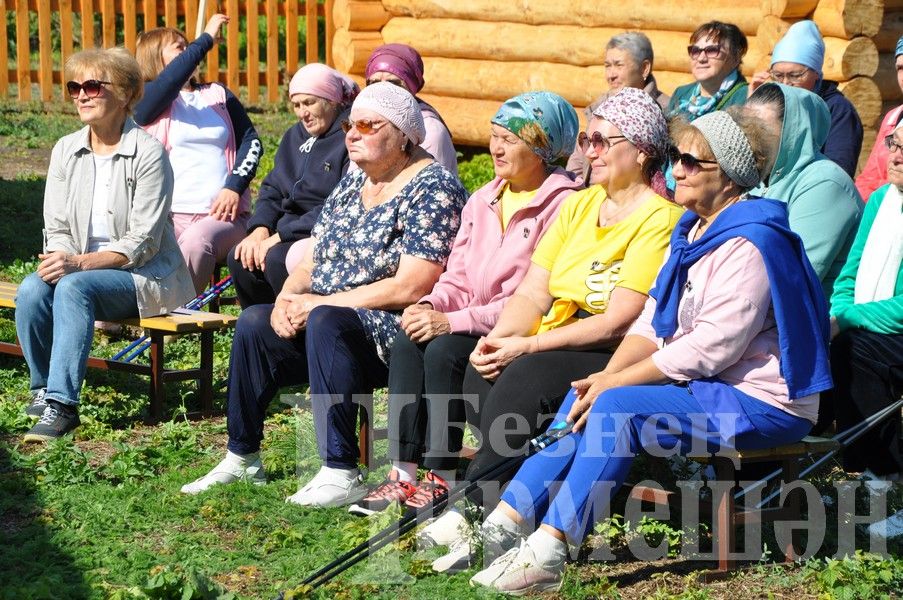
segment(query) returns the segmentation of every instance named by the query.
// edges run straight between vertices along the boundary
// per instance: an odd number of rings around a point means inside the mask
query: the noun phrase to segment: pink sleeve
[[[703,288],[696,296],[701,301],[692,324],[692,330],[675,339],[652,355],[653,362],[665,375],[674,380],[683,381],[714,376],[736,363],[756,336],[761,332],[770,308],[770,287],[765,266],[759,252],[751,242],[740,237],[727,242],[700,260],[695,267],[711,273]]]

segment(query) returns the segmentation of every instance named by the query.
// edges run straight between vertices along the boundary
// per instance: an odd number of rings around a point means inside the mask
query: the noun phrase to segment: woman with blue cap
[[[497,177],[474,193],[464,208],[461,225],[445,271],[431,292],[405,310],[391,354],[389,377],[389,456],[393,465],[385,480],[349,510],[354,514],[369,515],[398,502],[415,509],[431,502],[436,495],[446,494],[455,474],[464,429],[449,424],[464,421],[464,402],[461,397],[465,367],[479,337],[488,333],[496,323],[503,306],[526,274],[534,247],[555,218],[563,200],[581,186],[567,171],[554,165],[575,145],[579,125],[575,110],[564,98],[550,92],[529,92],[507,100],[492,119],[489,145]],[[418,464],[430,470],[419,486],[416,476]]]
[[[891,153],[885,141],[895,130],[903,118],[903,103],[901,105],[888,112],[882,121],[878,130],[876,141],[873,146],[866,163],[855,182],[863,201],[867,201],[872,193],[888,181],[887,168],[888,159]],[[903,91],[903,36],[897,42],[895,53],[895,65],[898,85]]]
[[[863,126],[860,118],[851,102],[839,91],[837,82],[824,79],[822,69],[825,52],[825,45],[819,30],[812,20],[803,20],[792,25],[774,48],[769,71],[756,73],[751,80],[748,92],[750,96],[761,85],[769,80],[810,91],[819,96],[828,106],[831,119],[827,138],[820,150],[826,156],[842,167],[850,177],[854,177],[863,139]]]

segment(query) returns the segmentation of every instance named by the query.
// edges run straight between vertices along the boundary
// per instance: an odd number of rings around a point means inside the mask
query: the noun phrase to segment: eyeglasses
[[[708,160],[700,159],[688,153],[681,153],[678,148],[671,146],[668,151],[668,157],[673,166],[680,162],[686,174],[690,176],[696,175],[700,170],[702,164],[719,164],[714,160]]]
[[[354,120],[346,120],[342,122],[341,126],[344,132],[347,133],[353,128],[363,135],[368,135],[376,132],[388,123],[388,121],[375,121],[367,119]]]
[[[66,89],[72,99],[77,99],[79,96],[81,91],[84,91],[86,96],[89,98],[95,98],[99,96],[104,85],[110,85],[112,82],[90,79],[81,83],[74,81],[70,81],[66,83]]]
[[[597,153],[607,153],[611,147],[627,139],[622,135],[616,135],[607,137],[603,136],[600,132],[596,131],[590,137],[586,132],[581,132],[578,136],[578,145],[582,152],[587,152],[591,144]],[[613,139],[617,139],[620,141],[612,142]]]
[[[805,68],[801,70],[793,72],[780,72],[772,70],[769,72],[771,79],[777,82],[791,85],[795,85],[800,83],[809,71],[811,69]]]
[[[367,86],[377,83],[382,82],[387,82],[402,88],[407,89],[403,81],[397,78],[387,78],[385,79],[369,79],[365,81]]]
[[[692,60],[697,60],[702,53],[709,59],[715,59],[719,57],[723,51],[722,45],[715,44],[704,47],[693,45],[688,45],[687,50],[689,55]]]
[[[884,143],[887,148],[891,154],[898,151],[903,151],[903,144],[899,143],[894,139],[894,134],[889,134],[884,139]]]

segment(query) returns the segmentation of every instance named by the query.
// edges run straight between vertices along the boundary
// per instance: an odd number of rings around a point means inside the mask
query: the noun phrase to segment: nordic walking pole
[[[204,26],[206,19],[207,0],[199,0],[198,15],[196,25],[195,35],[195,39],[199,38],[204,30]]]
[[[320,587],[369,555],[413,529],[428,515],[434,514],[474,490],[483,479],[495,476],[512,467],[567,435],[571,432],[571,424],[562,422],[552,426],[549,430],[530,441],[525,455],[508,458],[500,463],[487,468],[470,481],[460,485],[450,492],[447,497],[416,512],[403,517],[396,522],[320,569],[303,580],[301,584],[308,584],[315,588]]]

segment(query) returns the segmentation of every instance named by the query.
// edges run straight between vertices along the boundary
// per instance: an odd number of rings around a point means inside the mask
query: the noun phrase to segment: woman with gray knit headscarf
[[[641,448],[657,456],[688,453],[692,449],[754,449],[796,442],[808,433],[817,416],[818,393],[832,386],[827,355],[828,315],[820,284],[808,262],[799,237],[790,231],[785,204],[773,200],[748,198],[745,192],[759,182],[772,146],[764,129],[750,118],[716,111],[692,122],[678,121],[671,130],[678,145],[671,152],[677,186],[674,201],[688,209],[673,232],[669,254],[642,313],[604,370],[577,381],[556,416],[553,427],[571,424],[574,432],[526,461],[506,490],[498,507],[483,523],[484,554],[497,559],[470,581],[510,594],[559,588],[570,543],[577,548],[627,476],[634,457]]]
[[[266,482],[259,453],[266,408],[280,387],[309,383],[320,456],[324,464],[315,477],[287,500],[299,505],[334,506],[356,502],[367,492],[358,469],[357,420],[358,406],[351,398],[387,384],[389,348],[398,330],[402,309],[429,293],[442,272],[458,228],[466,192],[457,179],[419,147],[424,135],[423,119],[413,95],[389,83],[376,83],[364,89],[351,105],[350,120],[343,124],[349,157],[361,168],[344,176],[326,200],[302,262],[291,272],[274,304],[260,304],[244,309],[237,323],[230,360],[228,395],[228,453],[211,472],[182,488],[183,493],[196,494],[216,484],[245,480],[258,484]]]

